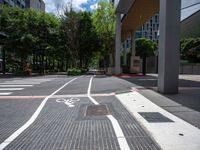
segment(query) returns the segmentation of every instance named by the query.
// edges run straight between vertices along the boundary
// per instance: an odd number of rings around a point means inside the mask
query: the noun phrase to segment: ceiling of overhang
[[[119,0],[119,4],[118,2],[116,9],[116,12],[120,13],[125,14],[127,13],[130,7],[131,7],[135,0]]]
[[[146,22],[155,14],[158,12],[159,12],[159,0],[135,0],[135,1],[124,18],[123,17],[122,24],[122,36],[126,36],[124,35],[131,34],[129,33],[136,30],[140,27]]]

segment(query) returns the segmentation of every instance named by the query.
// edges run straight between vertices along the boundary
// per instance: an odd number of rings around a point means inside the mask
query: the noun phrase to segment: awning
[[[131,0],[134,2],[127,12],[128,12],[124,17],[122,20],[122,39],[125,36],[129,35],[131,32],[135,31],[151,18],[154,15],[159,12],[159,0]],[[122,4],[120,2],[124,0],[120,0],[120,1],[118,5]],[[120,6],[117,7],[120,8]]]

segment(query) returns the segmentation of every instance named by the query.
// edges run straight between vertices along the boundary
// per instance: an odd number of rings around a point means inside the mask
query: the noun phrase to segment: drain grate
[[[172,120],[166,117],[160,113],[158,112],[139,112],[140,115],[146,120],[151,123],[154,123],[152,122],[157,123],[161,123],[170,122],[174,122]]]
[[[106,105],[89,105],[91,106],[87,106],[86,112],[86,116],[95,116],[108,115],[109,113],[108,109]]]

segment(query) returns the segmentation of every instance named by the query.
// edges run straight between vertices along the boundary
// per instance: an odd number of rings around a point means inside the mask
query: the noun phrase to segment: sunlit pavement
[[[56,76],[46,76],[44,77],[22,78],[16,78],[2,79],[0,85],[0,93],[5,93],[0,96],[0,149],[56,149],[77,150],[81,149],[88,150],[113,150],[158,149],[164,148],[170,143],[170,139],[165,144],[162,140],[168,140],[164,133],[158,130],[154,131],[156,126],[161,128],[170,125],[173,131],[176,126],[176,122],[182,125],[183,129],[187,128],[192,133],[189,135],[180,129],[177,133],[177,137],[172,135],[172,137],[179,141],[167,149],[173,148],[180,149],[185,145],[178,146],[179,143],[183,142],[189,138],[197,137],[196,140],[199,140],[200,133],[198,129],[184,121],[165,111],[144,97],[140,94],[143,90],[140,91],[138,85],[116,77],[100,76],[84,76],[78,77]],[[191,149],[197,149],[200,145],[194,140],[189,141]],[[149,110],[158,112],[155,116],[148,112]],[[158,139],[158,135],[162,136],[161,140]],[[6,89],[2,85],[6,85]],[[191,134],[195,131],[196,134]],[[153,122],[148,120],[153,120]]]

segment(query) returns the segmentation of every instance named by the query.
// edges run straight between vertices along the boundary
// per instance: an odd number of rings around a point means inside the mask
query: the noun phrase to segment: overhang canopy
[[[200,37],[200,28],[199,30],[200,24],[200,10],[198,11],[182,21],[181,24],[181,37],[184,38],[196,37]]]
[[[133,4],[135,1],[136,0],[118,0],[120,1],[117,0],[115,1],[117,6],[116,8],[116,12],[123,14],[124,14],[128,13],[129,9]]]
[[[130,34],[130,32],[135,31],[140,27],[154,15],[159,12],[159,0],[132,0],[133,3],[132,4],[128,9],[127,13],[124,17],[122,21],[122,37],[127,36],[125,35]],[[120,1],[117,8],[120,8],[121,2],[125,0],[120,0]],[[123,9],[124,7],[121,6]],[[130,1],[129,2],[130,4]]]

